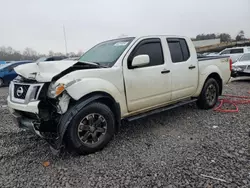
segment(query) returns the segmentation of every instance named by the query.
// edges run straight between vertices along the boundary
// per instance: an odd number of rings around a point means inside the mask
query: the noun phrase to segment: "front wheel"
[[[72,146],[75,151],[81,155],[93,153],[102,149],[107,145],[112,138],[115,132],[115,120],[114,115],[110,108],[104,104],[95,102],[80,110],[75,116],[72,120],[69,126],[67,131],[68,139],[69,146]]]
[[[216,104],[218,100],[219,94],[219,86],[217,81],[213,78],[209,78],[204,85],[204,86],[199,97],[197,102],[197,106],[202,109],[209,109],[213,108]]]

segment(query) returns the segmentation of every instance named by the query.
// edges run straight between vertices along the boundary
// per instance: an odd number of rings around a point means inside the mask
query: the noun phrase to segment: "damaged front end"
[[[32,131],[44,139],[49,143],[54,154],[58,154],[63,146],[63,136],[60,132],[61,120],[64,114],[68,109],[71,98],[64,89],[62,85],[54,87],[53,83],[39,83],[34,80],[29,80],[19,76],[14,80],[12,81],[9,87],[8,105],[11,113],[13,115],[15,122],[20,128],[24,128]]]

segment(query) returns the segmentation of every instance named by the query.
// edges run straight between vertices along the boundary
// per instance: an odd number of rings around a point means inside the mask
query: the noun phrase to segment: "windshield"
[[[248,54],[245,54],[241,57],[239,61],[250,61],[250,53],[246,53]]]
[[[36,63],[44,61],[48,58],[46,57],[42,57],[38,59],[33,63]]]
[[[103,66],[105,66],[112,67],[117,60],[124,51],[133,40],[135,38],[129,37],[131,38],[125,38],[112,40],[103,42],[98,44],[89,50],[80,57],[79,62],[90,62],[97,63]]]

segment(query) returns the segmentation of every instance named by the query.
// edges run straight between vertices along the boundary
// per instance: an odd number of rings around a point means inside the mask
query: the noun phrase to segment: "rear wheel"
[[[218,100],[219,92],[219,86],[217,81],[213,78],[209,78],[204,85],[204,86],[200,95],[197,102],[198,107],[202,109],[209,109],[213,108],[216,104]]]
[[[88,154],[93,153],[102,149],[107,145],[112,138],[115,132],[115,121],[114,116],[112,112],[109,107],[104,104],[95,102],[85,107],[78,112],[72,120],[69,126],[67,131],[68,139],[68,143],[77,153],[81,154]]]
[[[1,88],[4,84],[3,80],[4,79],[0,78],[0,86]]]

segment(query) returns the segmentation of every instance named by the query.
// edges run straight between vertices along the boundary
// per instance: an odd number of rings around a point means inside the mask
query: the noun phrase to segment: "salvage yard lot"
[[[0,88],[0,187],[155,187],[248,187],[250,183],[249,139],[248,134],[250,123],[250,105],[239,105],[240,113],[223,113],[200,110],[193,104],[149,117],[130,123],[126,123],[110,144],[100,152],[86,156],[78,156],[73,154],[65,153],[59,158],[52,155],[46,142],[34,135],[26,131],[18,129],[14,124],[6,107],[6,100],[8,88]],[[245,95],[250,91],[250,81],[236,81],[224,87],[224,94]],[[44,161],[49,161],[50,165],[46,167],[42,166]]]

